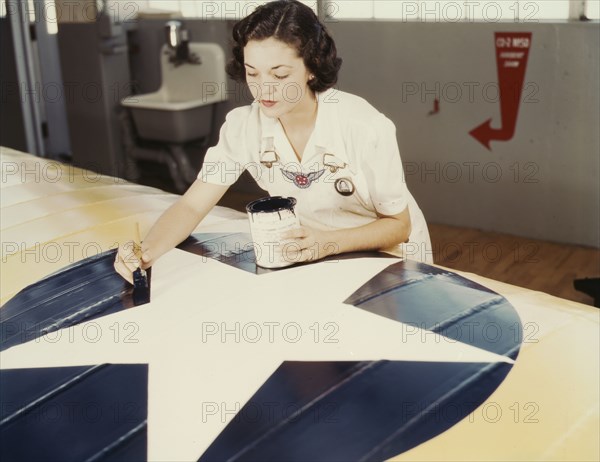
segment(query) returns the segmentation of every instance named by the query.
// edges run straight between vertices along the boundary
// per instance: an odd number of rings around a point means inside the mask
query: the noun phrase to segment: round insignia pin
[[[343,196],[349,196],[354,193],[355,189],[353,182],[348,178],[340,178],[335,181],[335,188],[337,192]]]

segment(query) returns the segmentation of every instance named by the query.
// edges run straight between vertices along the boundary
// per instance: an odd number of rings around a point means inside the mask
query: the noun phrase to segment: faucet
[[[187,63],[197,65],[201,65],[201,59],[196,53],[190,53],[189,46],[189,33],[183,26],[182,21],[172,20],[166,23],[165,28],[167,44],[168,48],[167,52],[169,55],[169,61],[177,67],[182,64]]]

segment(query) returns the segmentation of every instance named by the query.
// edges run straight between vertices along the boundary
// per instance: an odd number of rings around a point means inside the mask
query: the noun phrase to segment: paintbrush
[[[135,307],[150,302],[150,292],[149,279],[146,270],[141,268],[142,260],[142,253],[141,240],[139,228],[139,223],[136,222],[135,231],[135,249],[134,251],[141,265],[133,272],[133,300]]]

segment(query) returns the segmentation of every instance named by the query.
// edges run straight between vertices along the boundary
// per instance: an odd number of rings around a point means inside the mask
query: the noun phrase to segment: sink
[[[162,84],[157,92],[130,96],[122,100],[121,104],[129,109],[139,138],[170,143],[183,143],[209,136],[213,128],[213,115],[215,104],[227,100],[225,65],[225,55],[223,50],[218,44],[210,43],[189,42],[189,50],[200,58],[201,64],[184,63],[177,66],[169,62],[168,47],[164,45],[161,52],[161,64]]]
[[[227,100],[225,65],[225,54],[219,44],[192,42],[188,44],[190,55],[199,57],[201,64],[195,64],[186,62],[176,65],[170,61],[169,48],[165,44],[161,51],[161,67],[162,81],[160,89],[156,92],[138,95],[132,95],[122,100],[121,105],[128,109],[120,114],[123,131],[123,143],[127,158],[133,161],[147,161],[160,162],[167,167],[177,190],[182,193],[196,178],[197,173],[189,159],[185,147],[187,142],[201,140],[196,146],[207,150],[214,124],[214,116],[218,103]],[[130,177],[136,178],[139,173],[136,162],[130,162]]]

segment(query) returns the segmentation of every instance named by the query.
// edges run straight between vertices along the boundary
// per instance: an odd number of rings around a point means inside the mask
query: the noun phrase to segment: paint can
[[[296,262],[285,258],[286,246],[281,244],[281,236],[285,232],[300,226],[299,220],[294,210],[296,199],[292,197],[273,196],[259,199],[249,203],[246,207],[249,218],[257,266],[265,268],[279,268],[291,265]]]

